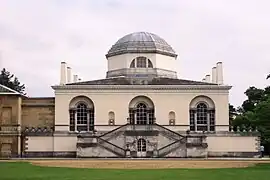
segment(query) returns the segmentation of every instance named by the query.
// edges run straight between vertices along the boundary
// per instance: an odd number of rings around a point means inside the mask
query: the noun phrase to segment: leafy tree
[[[270,153],[270,86],[265,87],[264,89],[260,89],[253,86],[249,87],[245,92],[246,97],[247,95],[247,99],[243,102],[242,106],[237,109],[237,114],[235,118],[231,123],[232,126],[234,131],[239,130],[241,131],[253,129],[256,127],[261,134],[261,142],[266,148],[266,152]],[[270,74],[269,74],[267,78],[270,78]]]
[[[245,91],[245,95],[249,98],[243,102],[242,107],[244,111],[244,112],[253,111],[254,111],[256,105],[264,99],[265,93],[264,95],[264,91],[263,89],[259,89],[253,86],[249,88]]]
[[[234,120],[237,114],[237,112],[234,106],[230,104],[229,105],[229,119],[230,129],[232,124],[233,124],[233,120]]]
[[[12,74],[4,68],[3,68],[0,74],[0,84],[4,85],[22,94],[25,94],[25,85],[20,83],[19,79]]]
[[[263,145],[267,146],[268,151],[270,151],[270,97],[268,97],[268,99],[258,104],[255,110],[256,116],[256,120],[255,122],[257,127],[261,134],[261,138],[262,142]]]

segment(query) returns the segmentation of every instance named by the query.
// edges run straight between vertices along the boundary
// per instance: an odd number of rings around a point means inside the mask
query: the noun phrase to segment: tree
[[[270,98],[269,96],[267,100],[260,103],[258,105],[255,110],[256,118],[256,127],[257,125],[259,132],[260,130],[261,136],[262,144],[266,146],[269,152],[270,150]]]
[[[253,86],[249,87],[245,92],[246,97],[247,95],[247,100],[245,100],[242,104],[242,106],[237,109],[237,114],[235,118],[231,123],[232,126],[234,131],[239,130],[241,131],[253,129],[257,128],[261,135],[261,142],[266,148],[266,152],[270,153],[270,86],[265,87],[264,89],[260,89]],[[268,79],[269,77],[270,79],[270,73],[269,75]]]
[[[249,98],[243,102],[242,107],[244,111],[244,112],[253,111],[254,111],[255,108],[257,104],[263,100],[265,96],[264,91],[263,89],[259,89],[253,86],[251,87],[250,87],[245,91],[245,95]]]
[[[12,74],[4,68],[3,68],[0,74],[0,84],[1,84],[10,88],[20,93],[25,95],[25,85],[20,83],[19,79]]]

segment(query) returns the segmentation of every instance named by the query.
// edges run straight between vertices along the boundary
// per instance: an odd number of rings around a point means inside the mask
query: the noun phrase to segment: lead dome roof
[[[106,56],[107,57],[128,53],[156,53],[170,56],[174,57],[178,57],[176,53],[170,45],[162,38],[155,34],[147,32],[133,32],[135,33],[128,34],[121,38],[111,47]]]

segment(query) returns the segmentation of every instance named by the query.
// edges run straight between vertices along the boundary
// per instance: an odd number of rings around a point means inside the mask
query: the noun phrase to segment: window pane
[[[146,58],[144,57],[139,57],[135,60],[137,60],[137,68],[146,68]]]
[[[135,59],[134,59],[131,64],[130,67],[131,68],[135,68]]]
[[[153,68],[153,66],[152,62],[148,59],[148,68]]]

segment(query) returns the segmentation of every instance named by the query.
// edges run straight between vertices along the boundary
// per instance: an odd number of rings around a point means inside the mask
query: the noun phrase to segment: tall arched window
[[[197,98],[199,99],[195,99],[191,104],[190,111],[190,130],[193,131],[215,131],[215,110],[213,101],[209,98],[205,98],[208,102],[203,101],[202,102],[203,98]],[[195,105],[195,101],[200,101],[198,102]]]
[[[94,106],[91,100],[85,97],[77,97],[72,100],[70,104],[70,111],[69,109],[70,117],[70,131],[93,131],[94,129]]]
[[[139,57],[138,57],[132,60],[131,65],[130,63],[130,68],[153,68],[153,65],[151,61],[149,61],[151,60],[146,58],[146,57],[141,56]]]
[[[136,113],[137,119],[136,117],[137,121],[136,119],[138,125],[146,125],[147,123],[147,118],[148,120],[147,115],[147,106],[143,103],[139,103],[136,108]]]
[[[197,115],[196,119],[197,131],[208,131],[208,114],[207,105],[204,103],[199,103],[196,108],[196,115]]]
[[[155,122],[155,114],[154,105],[152,101],[152,100],[147,97],[143,96],[137,96],[130,101],[129,106],[129,114],[128,123],[132,124],[145,125],[150,124],[154,124]]]
[[[80,131],[87,131],[88,129],[87,127],[88,123],[88,119],[87,106],[83,103],[79,103],[76,108],[77,122],[77,130]]]

